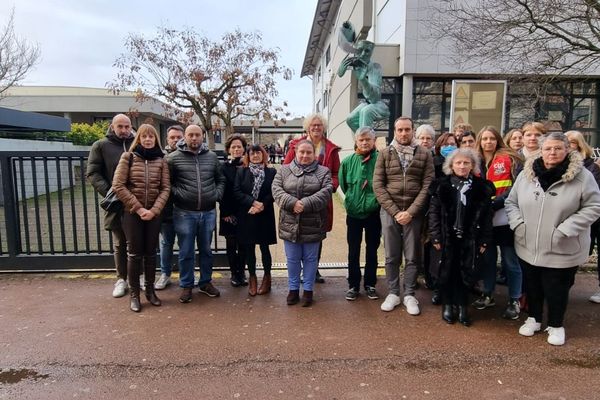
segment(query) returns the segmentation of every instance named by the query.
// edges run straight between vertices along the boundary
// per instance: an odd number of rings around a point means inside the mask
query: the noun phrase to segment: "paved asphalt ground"
[[[379,309],[381,302],[367,299],[364,295],[354,302],[344,300],[345,278],[330,275],[326,283],[317,287],[315,304],[310,308],[285,305],[286,278],[277,276],[272,294],[250,298],[245,288],[231,288],[224,277],[215,280],[223,296],[211,299],[195,291],[192,304],[178,303],[179,288],[171,286],[159,294],[165,305],[154,308],[144,301],[140,315],[128,310],[128,298],[111,298],[112,278],[89,275],[0,275],[0,399],[134,399],[141,398],[176,399],[471,399],[596,399],[600,397],[600,305],[589,303],[587,297],[598,287],[594,273],[580,273],[574,286],[566,320],[567,343],[561,347],[549,346],[543,333],[527,339],[516,334],[521,321],[507,321],[500,318],[501,306],[474,312],[474,326],[448,325],[442,321],[440,308],[429,303],[430,292],[421,288],[417,294],[423,308],[420,317],[409,316],[402,307],[386,314]],[[498,288],[497,302],[505,302],[505,287]],[[378,287],[383,294],[385,284],[381,282]]]
[[[328,282],[316,286],[316,303],[310,308],[285,305],[287,285],[284,271],[277,271],[272,294],[250,298],[246,288],[231,288],[225,273],[215,273],[215,285],[221,289],[221,297],[211,299],[195,291],[192,304],[179,304],[176,284],[159,293],[163,307],[152,307],[144,300],[142,313],[135,314],[128,310],[128,298],[115,299],[110,296],[114,280],[111,274],[0,275],[0,399],[401,399],[600,399],[600,306],[586,300],[599,287],[595,273],[578,273],[566,317],[567,343],[560,348],[549,345],[543,332],[528,339],[517,334],[521,321],[507,321],[499,318],[506,300],[506,287],[497,287],[497,306],[483,311],[473,310],[474,324],[470,328],[443,323],[440,308],[430,304],[430,292],[421,288],[417,293],[423,314],[410,317],[402,307],[386,314],[379,309],[385,291],[384,278],[376,285],[382,298],[374,302],[362,294],[355,302],[345,301],[345,270],[324,270]],[[324,262],[344,261],[346,252],[343,214],[338,201],[336,227],[325,243]]]

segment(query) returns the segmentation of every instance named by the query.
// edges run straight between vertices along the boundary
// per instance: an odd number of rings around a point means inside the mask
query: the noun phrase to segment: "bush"
[[[100,121],[93,124],[79,123],[72,123],[71,130],[67,135],[67,139],[76,145],[91,145],[96,141],[104,137],[110,124],[110,121]]]

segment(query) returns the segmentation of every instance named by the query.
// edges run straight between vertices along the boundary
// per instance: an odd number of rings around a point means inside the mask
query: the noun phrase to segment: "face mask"
[[[457,148],[457,147],[452,145],[448,145],[446,146],[442,146],[440,150],[441,155],[445,158]]]

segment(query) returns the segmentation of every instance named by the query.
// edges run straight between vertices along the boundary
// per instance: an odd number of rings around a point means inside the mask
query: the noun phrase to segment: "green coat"
[[[373,150],[370,154],[370,159],[363,163],[364,157],[355,153],[345,158],[341,164],[338,175],[339,179],[339,184],[345,195],[345,206],[347,214],[354,218],[363,219],[374,212],[378,211],[380,207],[373,190],[373,175],[378,154],[377,150]]]

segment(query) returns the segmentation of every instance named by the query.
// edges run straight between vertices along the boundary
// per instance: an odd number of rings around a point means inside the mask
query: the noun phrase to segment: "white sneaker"
[[[563,345],[565,341],[565,332],[564,327],[548,327],[544,330],[548,333],[548,336],[547,340],[549,344],[557,346]]]
[[[139,278],[140,289],[141,291],[145,291],[145,278],[144,274],[141,274]]]
[[[401,301],[399,296],[394,294],[388,294],[384,302],[382,303],[381,308],[382,311],[392,311],[396,306],[400,305]]]
[[[162,290],[166,288],[166,286],[170,285],[171,283],[170,277],[163,273],[159,278],[155,284],[154,286],[156,290]]]
[[[127,288],[127,282],[123,279],[118,279],[114,286],[113,293],[112,291],[112,296],[116,298],[122,297],[126,294]]]
[[[599,303],[600,305],[600,291],[598,291],[598,292],[592,295],[589,299],[589,301],[595,303]]]
[[[403,303],[406,308],[407,312],[411,315],[415,316],[420,314],[420,310],[418,305],[419,303],[417,299],[414,296],[410,295],[406,295],[408,296],[404,296]]]
[[[541,330],[541,323],[537,322],[534,317],[529,317],[525,322],[519,329],[519,334],[525,336],[532,336],[537,332]]]

